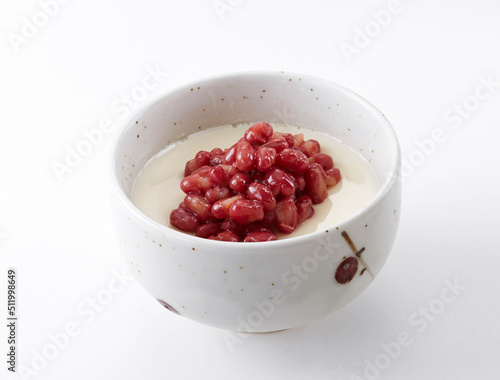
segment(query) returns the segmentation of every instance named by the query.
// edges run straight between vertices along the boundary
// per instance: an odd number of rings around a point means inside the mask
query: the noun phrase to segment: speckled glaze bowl
[[[399,145],[391,125],[377,109],[358,95],[332,82],[309,76],[279,72],[251,72],[226,75],[200,81],[171,91],[155,99],[135,114],[120,130],[112,148],[112,203],[115,224],[121,250],[130,270],[149,293],[169,310],[198,322],[234,331],[269,332],[300,326],[319,319],[341,308],[360,294],[380,271],[388,256],[394,241],[399,220],[401,197],[401,161]],[[352,146],[371,163],[382,186],[369,205],[340,223],[310,234],[284,240],[256,243],[239,243],[215,241],[190,236],[153,221],[136,208],[129,198],[134,181],[145,163],[168,144],[194,132],[221,125],[245,121],[287,122],[326,133]],[[185,165],[183,161],[171,165]]]

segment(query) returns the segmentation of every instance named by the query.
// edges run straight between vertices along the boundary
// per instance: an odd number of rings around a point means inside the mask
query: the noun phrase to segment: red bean
[[[276,137],[278,138],[273,138],[266,143],[261,146],[275,149],[276,152],[279,152],[289,147],[288,143],[285,138],[281,137]]]
[[[200,223],[200,222],[196,215],[192,213],[192,212],[185,208],[178,208],[173,210],[170,214],[170,223],[175,227],[179,229],[187,232],[191,232],[196,230]]]
[[[239,142],[237,146],[236,155],[235,165],[239,170],[244,171],[248,171],[252,169],[255,165],[255,152],[251,146],[248,142],[244,140]]]
[[[263,225],[260,220],[246,225],[245,224],[238,234],[241,239],[243,239],[250,234],[256,232],[266,232],[273,233],[272,229],[268,226]]]
[[[229,214],[231,218],[239,224],[246,225],[259,220],[262,220],[264,216],[264,209],[260,201],[252,200],[237,200],[229,207]]]
[[[194,193],[201,194],[202,192],[199,187],[198,181],[200,176],[196,176],[191,174],[183,179],[181,182],[180,186],[182,191],[186,193]]]
[[[181,182],[181,188],[186,194],[191,192],[200,194],[210,188],[214,185],[210,179],[210,172],[213,167],[207,166],[203,166],[196,170],[190,175],[184,178]]]
[[[210,161],[210,166],[214,166],[227,163],[226,162],[225,159],[225,155],[223,154],[219,155],[212,155],[212,157]]]
[[[309,157],[309,164],[312,163],[316,163],[320,164],[325,171],[326,171],[333,168],[334,166],[333,160],[331,156],[327,154],[323,153],[316,153]]]
[[[226,187],[217,186],[210,189],[206,190],[205,194],[205,198],[212,204],[220,200],[227,198],[231,195],[231,193],[230,189]]]
[[[314,140],[310,140],[304,141],[299,147],[300,149],[306,156],[311,157],[312,155],[320,152],[320,145],[318,141]]]
[[[327,170],[325,173],[327,177],[326,182],[327,186],[335,186],[341,179],[341,173],[339,169],[337,168],[334,168]]]
[[[264,214],[264,218],[261,221],[262,225],[269,226],[275,224],[276,220],[276,216],[274,212],[274,211],[272,212],[267,212]]]
[[[203,224],[198,227],[195,232],[196,236],[204,238],[209,238],[210,236],[217,235],[221,230],[219,223],[209,222],[204,224]]]
[[[273,241],[278,239],[277,236],[272,233],[268,232],[255,232],[248,234],[243,241],[246,242],[256,242]]]
[[[293,135],[289,133],[275,132],[272,138],[284,138],[287,143],[288,147],[290,148],[294,146],[295,140]]]
[[[263,224],[262,221],[258,221],[245,226],[246,231],[246,235],[245,236],[249,234],[249,233],[258,232],[272,232],[272,229],[268,226]]]
[[[215,166],[211,169],[210,174],[210,179],[213,184],[218,185],[223,187],[227,187],[232,176],[234,176],[238,171],[234,166],[221,164],[222,165]]]
[[[215,148],[211,150],[210,153],[213,156],[220,155],[224,154],[224,151],[220,148]]]
[[[290,175],[289,175],[281,169],[274,167],[266,172],[265,178],[273,193],[276,197],[280,193],[286,196],[290,196],[295,193],[295,185],[293,180]]]
[[[184,204],[186,208],[195,214],[202,223],[214,218],[212,217],[211,210],[211,205],[209,201],[202,196],[193,194],[187,194],[184,199]]]
[[[240,240],[238,236],[234,233],[230,231],[224,231],[222,232],[221,232],[215,236],[210,236],[209,239],[222,241],[239,242]]]
[[[306,185],[303,173],[294,173],[293,176],[294,183],[297,191],[302,191],[305,189]]]
[[[212,166],[220,165],[221,164],[225,164],[225,154],[223,150],[219,148],[215,148],[210,151],[211,156],[209,165]]]
[[[205,151],[199,151],[196,155],[194,160],[195,160],[196,169],[197,168],[199,168],[203,166],[211,164],[210,163],[211,155],[209,152]]]
[[[284,199],[277,203],[275,210],[276,217],[277,221],[277,227],[280,232],[287,234],[292,233],[295,229],[297,225],[298,221],[297,208],[293,199],[289,197]]]
[[[216,185],[224,187],[228,185],[229,178],[227,178],[226,173],[223,168],[219,166],[216,166],[211,169],[210,176],[210,180]]]
[[[236,160],[237,144],[235,144],[229,148],[225,154],[224,161],[229,165],[233,164]]]
[[[224,231],[230,231],[236,234],[239,234],[243,228],[243,226],[232,219],[231,218],[227,218],[221,225],[221,229]]]
[[[276,206],[276,199],[272,191],[269,186],[264,185],[257,182],[252,182],[248,187],[246,192],[248,199],[253,200],[257,200],[261,202],[263,206],[265,211],[268,212],[273,211]]]
[[[264,172],[270,169],[274,165],[276,158],[276,151],[274,148],[266,147],[260,147],[256,153],[256,167],[259,172]]]
[[[196,166],[195,161],[196,160],[192,159],[188,161],[187,160],[185,167],[184,175],[185,177],[190,175],[196,170]]]
[[[314,209],[312,205],[312,201],[310,197],[307,195],[301,195],[295,202],[297,209],[297,223],[301,223],[313,216],[314,212]]]
[[[297,147],[301,145],[304,140],[304,135],[302,133],[298,133],[293,136],[294,138],[294,146]]]
[[[291,171],[300,172],[298,173],[304,172],[307,168],[309,164],[308,159],[306,155],[300,151],[295,150],[287,148],[280,152],[276,157],[276,166],[282,169]]]
[[[251,145],[262,144],[266,143],[273,134],[273,128],[269,123],[261,122],[250,127],[245,133],[244,137]]]
[[[323,169],[320,164],[316,163],[312,163],[306,171],[305,170],[304,176],[306,183],[306,188],[310,197],[311,197],[313,204],[321,203],[328,197],[328,193],[326,181],[327,177]]]
[[[250,183],[250,178],[247,173],[239,172],[232,176],[229,182],[229,187],[233,190],[239,192],[245,192],[249,183]]]
[[[218,219],[226,219],[229,215],[229,209],[233,203],[237,200],[245,199],[247,197],[241,193],[238,194],[232,197],[217,201],[212,205],[211,210],[212,215]]]

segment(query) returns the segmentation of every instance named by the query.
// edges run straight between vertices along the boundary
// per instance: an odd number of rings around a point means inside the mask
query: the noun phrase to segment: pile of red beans
[[[270,124],[262,122],[250,127],[239,141],[228,149],[215,148],[210,151],[199,151],[194,158],[186,163],[184,176],[179,187],[187,194],[179,207],[170,213],[170,224],[183,231],[194,232],[196,236],[215,240],[239,242],[256,242],[277,240],[276,231],[287,234],[292,233],[299,224],[311,217],[314,213],[313,204],[322,203],[328,196],[327,188],[335,185],[341,180],[341,173],[334,165],[332,157],[320,151],[320,143],[315,140],[304,140],[303,134],[295,134],[274,132]]]

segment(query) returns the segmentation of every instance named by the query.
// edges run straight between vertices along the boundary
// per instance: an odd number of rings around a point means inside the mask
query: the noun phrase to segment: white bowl
[[[112,201],[115,224],[121,250],[129,268],[146,290],[169,309],[195,321],[234,331],[267,332],[300,326],[328,315],[354,299],[371,283],[386,261],[394,241],[399,220],[401,197],[401,159],[398,141],[388,121],[375,107],[356,94],[332,82],[309,76],[279,72],[251,72],[226,75],[200,81],[171,91],[158,97],[140,110],[119,131],[112,150]],[[188,134],[216,126],[243,121],[289,122],[328,134],[350,145],[371,163],[381,185],[380,190],[368,205],[337,225],[307,235],[276,241],[257,243],[241,243],[214,241],[191,236],[155,222],[136,208],[129,198],[134,181],[145,163],[168,144]]]

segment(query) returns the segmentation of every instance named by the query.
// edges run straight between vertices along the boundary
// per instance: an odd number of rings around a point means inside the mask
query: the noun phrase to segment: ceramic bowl
[[[251,332],[269,332],[300,326],[329,315],[357,297],[376,277],[386,261],[394,241],[399,220],[401,197],[401,159],[399,145],[393,129],[382,113],[361,97],[349,90],[326,80],[309,76],[282,72],[252,72],[225,75],[199,81],[168,92],[151,101],[126,122],[116,137],[112,150],[112,200],[114,220],[120,247],[126,263],[141,285],[168,310],[195,321],[229,330]],[[141,169],[148,160],[167,145],[191,133],[221,125],[245,121],[287,122],[328,134],[350,145],[370,162],[381,185],[380,190],[368,205],[340,223],[307,235],[276,241],[256,243],[233,243],[198,238],[157,223],[138,210],[130,200],[132,186]]]

